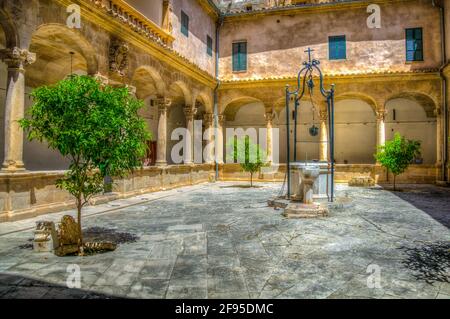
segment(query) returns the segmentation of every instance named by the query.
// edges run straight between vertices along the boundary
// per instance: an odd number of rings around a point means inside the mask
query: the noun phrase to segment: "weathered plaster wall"
[[[139,111],[139,115],[146,120],[148,130],[151,132],[153,141],[156,141],[158,137],[158,132],[157,128],[158,122],[158,110],[156,104],[153,102],[156,97],[157,96],[150,96],[144,100],[144,107]]]
[[[314,57],[321,60],[323,70],[327,73],[354,73],[396,71],[406,71],[439,67],[441,60],[439,10],[431,6],[431,1],[416,0],[406,2],[381,5],[382,29],[369,29],[366,24],[368,14],[364,6],[354,9],[310,12],[293,15],[272,15],[260,16],[256,19],[234,20],[227,21],[221,30],[220,71],[222,79],[259,78],[277,76],[293,76],[307,57],[304,51],[309,47],[315,50]],[[405,63],[405,28],[423,27],[424,37],[424,62]],[[246,40],[248,44],[248,72],[240,73],[232,73],[232,41]],[[328,61],[328,37],[334,35],[347,35],[347,59],[340,61]]]
[[[449,61],[450,57],[450,0],[443,0],[442,2],[444,9],[445,14],[444,18],[445,20],[445,24],[446,44],[447,61]]]
[[[409,139],[417,140],[421,142],[421,151],[424,164],[435,164],[437,159],[436,146],[437,145],[436,138],[436,118],[431,118],[427,116],[423,108],[416,102],[403,99],[395,99],[388,102],[386,106],[387,115],[386,120],[386,139],[392,139],[395,133],[397,132]],[[396,119],[393,118],[393,111],[395,108]]]
[[[173,0],[173,14],[172,21],[173,29],[172,33],[175,38],[173,45],[173,48],[182,55],[186,57],[191,61],[210,74],[214,76],[215,70],[215,22],[201,7],[196,0]],[[189,16],[189,37],[187,37],[181,33],[181,9]],[[213,55],[212,57],[207,54],[207,34],[213,39]]]

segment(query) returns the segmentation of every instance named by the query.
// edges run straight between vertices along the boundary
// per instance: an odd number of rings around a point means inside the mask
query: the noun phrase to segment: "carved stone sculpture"
[[[55,254],[59,256],[63,256],[75,253],[79,251],[79,245],[81,237],[77,223],[72,216],[67,215],[62,217],[61,223],[59,227],[58,232],[59,247],[56,249]]]
[[[109,61],[110,71],[117,74],[121,76],[125,76],[125,72],[128,66],[128,58],[129,48],[128,44],[122,41],[116,40],[111,40],[109,52]]]
[[[55,250],[59,246],[58,239],[54,223],[49,221],[38,221],[36,224],[36,229],[34,233],[33,247],[34,251],[39,252],[51,252]]]

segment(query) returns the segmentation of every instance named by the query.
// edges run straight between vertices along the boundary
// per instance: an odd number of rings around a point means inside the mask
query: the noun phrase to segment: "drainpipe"
[[[447,65],[446,38],[445,21],[445,10],[444,5],[438,5],[435,0],[432,0],[432,5],[440,10],[441,37],[441,44],[442,66],[440,69],[440,74],[442,81],[442,101],[443,111],[441,116],[443,116],[442,124],[443,126],[443,149],[441,161],[442,162],[441,171],[442,181],[448,181],[447,171],[448,157],[448,116],[447,93],[447,79],[442,72]]]
[[[217,84],[214,90],[214,114],[215,148],[215,152],[217,155],[218,143],[218,120],[219,116],[218,99],[218,90],[220,86],[219,71],[219,47],[220,29],[223,24],[223,18],[220,14],[218,21],[216,25],[216,30],[215,53],[215,76]],[[219,179],[219,167],[218,158],[215,158],[215,181],[217,182]]]

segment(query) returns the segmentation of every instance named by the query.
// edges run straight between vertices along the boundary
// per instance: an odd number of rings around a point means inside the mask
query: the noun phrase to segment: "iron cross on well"
[[[310,48],[309,48],[305,51],[303,52],[308,53],[309,63],[310,63],[312,62],[311,57],[311,53],[315,51],[316,50],[314,50]]]

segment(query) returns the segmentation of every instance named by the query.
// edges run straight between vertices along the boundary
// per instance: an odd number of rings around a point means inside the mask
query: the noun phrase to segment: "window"
[[[247,42],[235,42],[237,43],[233,43],[233,57],[232,61],[233,65],[233,70],[234,72],[245,71],[247,70]]]
[[[329,59],[332,60],[339,60],[346,59],[346,36],[344,35],[342,36],[330,36],[329,39]]]
[[[213,42],[212,38],[208,35],[207,36],[207,54],[210,56],[214,55],[213,54]]]
[[[406,29],[406,61],[423,61],[423,33],[422,28],[413,28],[409,29]]]
[[[183,11],[181,11],[181,33],[185,35],[187,38],[189,35],[189,16]]]

